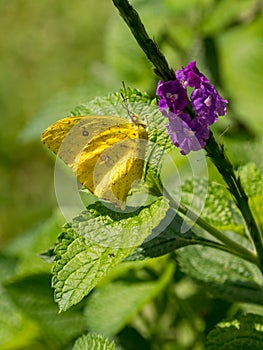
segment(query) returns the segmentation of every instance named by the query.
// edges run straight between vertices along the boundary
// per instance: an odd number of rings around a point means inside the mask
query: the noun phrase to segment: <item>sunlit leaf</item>
[[[242,350],[240,349],[249,350],[261,350],[263,341],[263,317],[258,315],[248,314],[247,315],[243,315],[235,319],[229,320],[224,321],[217,325],[216,329],[211,331],[208,336],[205,349],[209,350],[231,350],[235,349]]]
[[[55,264],[53,268],[53,285],[55,289],[56,300],[59,304],[61,310],[65,310],[80,301],[84,296],[88,294],[105,274],[114,266],[120,262],[133,251],[135,247],[140,245],[164,217],[168,208],[168,202],[163,197],[149,206],[139,209],[132,213],[118,213],[108,209],[98,202],[92,205],[81,215],[73,220],[72,224],[68,225],[63,233],[60,237],[55,250],[56,256]]]
[[[115,350],[115,346],[113,342],[110,343],[110,341],[101,335],[94,333],[90,333],[86,335],[84,335],[78,339],[77,340],[74,345],[73,350]]]

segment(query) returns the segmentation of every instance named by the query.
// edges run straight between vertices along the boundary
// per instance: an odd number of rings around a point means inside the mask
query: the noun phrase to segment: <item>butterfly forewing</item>
[[[68,166],[72,168],[80,182],[93,193],[100,198],[110,201],[120,208],[125,208],[125,201],[129,191],[134,183],[142,178],[145,151],[148,137],[144,125],[140,123],[130,123],[124,118],[112,116],[93,116],[82,116],[70,117],[60,120],[49,127],[43,134],[41,138],[42,142],[62,159]]]

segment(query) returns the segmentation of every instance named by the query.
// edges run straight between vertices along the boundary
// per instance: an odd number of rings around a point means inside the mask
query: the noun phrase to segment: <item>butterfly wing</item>
[[[40,140],[52,151],[56,154],[69,166],[73,168],[76,160],[84,146],[96,135],[108,128],[115,125],[118,123],[123,123],[123,118],[118,117],[98,116],[95,115],[91,116],[77,116],[64,118],[56,122],[47,128],[43,133]]]
[[[144,165],[144,158],[147,141],[147,133],[143,125],[130,123],[119,124],[109,128],[94,137],[84,148],[78,160],[78,167],[76,173],[80,182],[92,192],[100,198],[110,201],[120,208],[125,208],[125,201],[129,191],[134,183],[141,179]],[[87,167],[93,171],[86,172]]]
[[[83,185],[100,198],[110,201],[120,208],[125,208],[125,200],[134,182],[141,179],[144,163],[144,158],[148,135],[143,124],[128,123],[124,118],[108,116],[82,116],[70,117],[60,120],[49,127],[42,135],[41,139],[44,144],[61,158],[68,166],[72,168],[78,179]]]

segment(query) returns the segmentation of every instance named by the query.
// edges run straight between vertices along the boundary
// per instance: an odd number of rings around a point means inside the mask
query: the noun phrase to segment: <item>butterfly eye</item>
[[[88,131],[84,129],[82,132],[83,137],[84,136],[88,136],[89,134],[89,132]]]

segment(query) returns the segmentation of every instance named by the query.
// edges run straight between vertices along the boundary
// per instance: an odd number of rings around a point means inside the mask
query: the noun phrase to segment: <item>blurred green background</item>
[[[0,49],[1,53],[0,78],[1,127],[0,132],[0,187],[1,191],[0,214],[0,245],[50,215],[56,204],[53,186],[53,160],[39,142],[40,133],[52,122],[68,115],[74,106],[89,100],[95,96],[118,90],[123,79],[128,85],[145,90],[154,95],[156,79],[152,73],[150,65],[137,45],[110,0],[102,0],[98,3],[94,0],[77,0],[73,3],[67,0],[50,1],[18,0],[11,1],[0,0]],[[140,13],[150,35],[155,38],[175,69],[190,60],[197,59],[200,67],[231,101],[230,116],[237,121],[231,138],[233,152],[236,153],[234,131],[246,136],[256,136],[255,144],[242,144],[247,151],[241,156],[243,162],[250,158],[262,165],[261,136],[263,129],[262,112],[263,72],[262,3],[257,1],[219,1],[205,0],[173,1],[169,0],[157,1],[138,0],[133,2]],[[233,123],[226,119],[220,123],[222,128],[226,128]]]
[[[95,65],[102,65],[104,54],[104,38],[105,26],[114,9],[110,1],[103,0],[99,3],[93,0],[78,0],[74,2],[66,0],[52,1],[17,0],[11,1],[0,0],[0,50],[1,54],[0,75],[0,93],[1,115],[0,142],[0,190],[1,194],[0,211],[0,245],[49,215],[56,204],[53,187],[53,173],[52,162],[39,141],[39,137],[44,128],[41,121],[49,112],[43,112],[51,105],[49,118],[54,119],[66,116],[75,104],[86,100],[82,86],[89,88],[92,95],[92,78],[100,68]],[[34,118],[39,115],[40,122],[33,125]],[[28,128],[26,136],[22,135],[24,128]]]
[[[18,275],[30,274],[23,286],[25,295],[32,293],[32,298],[41,303],[48,294],[47,305],[52,305],[52,313],[46,315],[46,323],[42,324],[42,339],[46,339],[45,331],[47,324],[53,332],[51,319],[56,323],[57,307],[51,303],[53,299],[49,275],[34,278],[36,273],[49,272],[49,266],[36,255],[51,246],[62,224],[56,215],[57,206],[53,182],[54,170],[54,156],[40,143],[40,136],[44,129],[53,122],[68,115],[79,104],[120,89],[122,80],[129,86],[147,91],[153,98],[157,80],[152,71],[151,66],[138,46],[110,0],[42,0],[0,0],[0,93],[1,115],[0,142],[0,246],[5,246],[11,257],[5,256],[3,265],[9,271],[1,273],[6,278],[13,273],[13,257],[20,258]],[[263,32],[262,0],[134,0],[133,3],[140,14],[149,34],[159,45],[175,70],[193,60],[197,60],[200,70],[204,72],[230,102],[229,112],[227,118],[221,118],[213,128],[219,140],[225,144],[227,151],[236,166],[251,161],[255,162],[259,169],[263,170],[262,138],[263,132]],[[164,319],[159,320],[160,312],[149,316],[149,326],[153,336],[163,344],[163,331],[168,344],[171,334],[164,327],[167,317],[173,317],[174,300],[171,296],[176,288],[182,289],[182,300],[188,300],[201,326],[197,328],[207,332],[223,317],[228,305],[207,298],[204,292],[178,270],[173,277],[175,282],[160,298],[160,310],[164,301],[168,309],[163,314]],[[27,343],[27,337],[34,340],[39,328],[26,317],[20,330],[20,341]],[[178,349],[191,349],[187,322],[183,319],[183,323],[173,334],[180,335],[182,343]],[[13,330],[8,336],[14,343],[5,349],[22,349],[21,345],[16,345],[18,337]],[[3,304],[10,315],[20,316],[12,305],[3,298]],[[159,269],[159,262],[153,260],[150,264]],[[30,347],[26,345],[23,349],[36,349],[35,343]],[[13,237],[21,236],[12,247]],[[209,175],[218,176],[212,167]],[[64,322],[59,336],[65,334]],[[143,270],[139,265],[137,273],[144,274]],[[18,327],[11,317],[12,328]],[[171,346],[164,349],[173,349],[174,343],[171,338]],[[52,344],[49,349],[61,348]],[[14,299],[21,293],[19,287]],[[31,300],[28,309],[32,313]],[[30,287],[38,286],[37,292]],[[26,300],[21,292],[22,303]],[[156,329],[150,327],[156,323]]]

